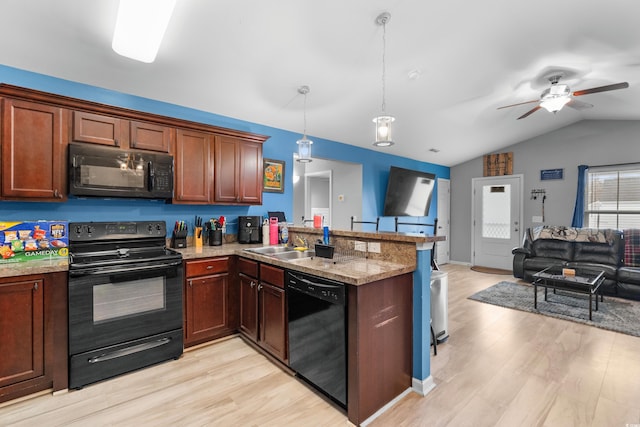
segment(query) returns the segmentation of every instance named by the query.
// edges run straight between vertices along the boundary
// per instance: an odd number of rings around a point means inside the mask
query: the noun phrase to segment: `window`
[[[590,167],[587,171],[586,181],[585,208],[585,227],[594,228],[608,228],[617,229],[640,228],[640,164],[623,165],[602,167]]]

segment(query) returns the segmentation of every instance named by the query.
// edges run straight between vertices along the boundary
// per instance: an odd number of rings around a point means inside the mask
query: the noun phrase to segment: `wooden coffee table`
[[[549,267],[533,275],[534,297],[534,308],[537,308],[537,287],[541,286],[545,288],[545,293],[544,300],[547,301],[547,292],[548,288],[552,288],[554,293],[558,290],[570,291],[589,295],[589,320],[592,320],[592,296],[595,295],[595,310],[598,311],[598,290],[604,279],[604,271],[586,270],[578,268],[574,268],[575,272],[575,276],[563,275],[563,267]],[[600,293],[601,301],[603,301],[603,295]]]

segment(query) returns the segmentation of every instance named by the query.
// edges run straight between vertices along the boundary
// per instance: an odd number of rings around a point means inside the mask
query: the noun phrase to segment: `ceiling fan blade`
[[[591,108],[593,107],[593,105],[579,100],[573,99],[571,99],[566,105],[572,108],[577,110],[581,110]]]
[[[541,106],[538,105],[521,116],[516,119],[519,120],[527,117],[535,112],[540,109],[541,109]]]
[[[628,82],[623,82],[621,83],[613,84],[589,89],[581,90],[573,92],[573,96],[579,96],[589,94],[602,92],[621,89],[628,88],[629,86]]]
[[[537,100],[527,101],[523,102],[499,107],[496,109],[502,109],[517,106],[531,103],[535,102],[539,102],[539,99],[535,99]]]

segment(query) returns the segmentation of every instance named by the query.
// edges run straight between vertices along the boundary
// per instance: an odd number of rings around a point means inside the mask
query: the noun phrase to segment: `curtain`
[[[585,193],[586,177],[589,166],[585,165],[578,165],[578,175],[577,190],[576,199],[573,216],[571,227],[583,227],[584,213]]]

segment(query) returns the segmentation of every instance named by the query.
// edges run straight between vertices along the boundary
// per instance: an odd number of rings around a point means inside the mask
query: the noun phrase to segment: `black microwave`
[[[148,152],[137,150],[126,150],[96,145],[70,143],[69,148],[69,194],[79,196],[116,197],[161,199],[168,199],[173,197],[173,158],[170,154]]]

